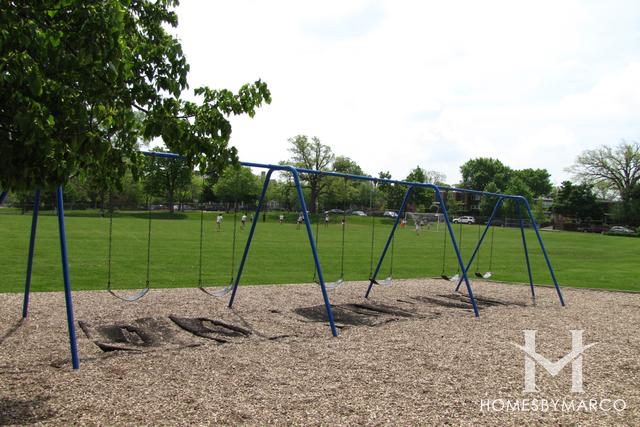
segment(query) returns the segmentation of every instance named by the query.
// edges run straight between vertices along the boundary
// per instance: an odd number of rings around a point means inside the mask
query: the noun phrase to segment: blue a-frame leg
[[[468,262],[464,271],[468,271],[471,267],[472,263],[479,251],[481,245],[499,209],[503,202],[503,198],[499,198],[492,212],[480,238],[476,245],[472,254]],[[460,278],[454,292],[458,292],[462,282],[462,278]]]
[[[530,220],[533,228],[536,235],[544,257],[547,265],[555,287],[561,306],[565,306],[565,304],[563,296],[557,280],[546,249],[539,231],[539,229],[531,210],[527,199],[523,197],[519,197],[528,214]]]
[[[77,339],[75,329],[74,316],[69,273],[65,223],[64,216],[63,187],[59,186],[56,191],[57,213],[61,253],[61,259],[63,275],[66,311],[72,364],[73,369],[79,369],[79,360],[77,346]],[[34,196],[34,202],[30,238],[24,296],[22,314],[23,320],[28,317],[30,295],[31,279],[38,219],[40,202],[40,189],[36,189]]]
[[[463,274],[460,283],[463,279],[466,284],[468,295],[473,307],[474,315],[479,318],[479,312],[475,298],[469,281],[467,275],[455,236],[455,234],[448,219],[447,211],[440,190],[435,186],[431,187],[434,191],[442,209],[447,227],[448,232],[449,232],[458,261]],[[364,297],[368,299],[373,286],[376,282],[376,278],[385,256],[392,240],[401,216],[404,211],[409,196],[414,186],[410,186],[405,194],[399,213],[395,221],[377,264],[375,271],[370,279],[370,282]]]
[[[298,172],[295,168],[286,166],[276,168],[270,168],[266,175],[261,194],[256,211],[245,247],[233,288],[228,307],[232,307],[240,280],[258,220],[264,201],[271,176],[274,170],[280,170],[290,172],[293,177],[305,223],[307,233],[314,260],[317,275],[320,285],[332,335],[337,337],[337,331],[332,312],[331,306],[322,271],[309,218]]]
[[[467,290],[467,294],[472,304],[474,313],[476,317],[479,317],[479,312],[475,298],[470,284],[465,266],[456,240],[454,231],[449,220],[446,205],[439,189],[436,187],[434,188],[437,200],[441,208],[449,234],[462,274],[461,282],[464,279]]]
[[[527,244],[525,235],[524,224],[522,216],[521,217],[520,201],[516,201],[516,211],[519,222],[520,229],[523,246],[524,253],[527,269],[532,299],[533,304],[535,305],[536,300],[531,268],[528,252]]]
[[[56,191],[58,223],[61,251],[61,256],[64,284],[64,288],[68,329],[70,344],[70,348],[72,359],[72,365],[73,369],[79,369],[79,362],[75,329],[73,307],[69,273],[66,234],[64,215],[63,190],[62,186],[59,186]]]
[[[402,217],[409,197],[413,190],[413,186],[410,186],[405,193],[404,197],[401,204],[400,208],[386,242],[375,269],[372,275],[369,279],[369,284],[367,290],[365,294],[365,298],[369,298],[370,293],[372,289],[373,285],[377,283],[376,279],[390,245],[393,240],[394,236],[396,230],[401,217]]]
[[[502,203],[504,198],[508,198],[512,200],[516,203],[516,210],[519,220],[519,224],[527,268],[532,298],[535,305],[535,293],[530,262],[525,234],[523,219],[521,215],[521,204],[526,210],[533,229],[536,235],[547,265],[555,287],[561,306],[565,306],[564,298],[556,278],[554,270],[552,266],[540,234],[538,226],[531,211],[528,201],[523,197],[519,196],[517,197],[503,197],[498,200],[484,230],[481,237],[477,243],[465,269],[462,270],[464,274],[471,266],[474,259],[478,252],[484,238],[494,218],[499,207]],[[461,284],[462,279],[460,279],[455,289],[457,292]]]

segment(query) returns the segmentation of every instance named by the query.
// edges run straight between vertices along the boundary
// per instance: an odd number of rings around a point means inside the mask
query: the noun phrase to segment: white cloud
[[[178,11],[181,25],[178,31],[192,69],[191,86],[206,85],[236,89],[242,84],[262,77],[273,91],[273,104],[262,108],[253,119],[235,117],[232,141],[245,160],[272,163],[287,158],[287,138],[300,133],[318,137],[338,153],[354,158],[369,174],[387,170],[400,179],[417,165],[444,172],[452,183],[459,178],[459,165],[477,156],[494,156],[513,167],[547,167],[557,183],[567,177],[563,170],[584,148],[640,137],[640,54],[637,25],[640,9],[634,2],[611,2],[605,8],[585,2],[390,2],[344,1],[314,2],[276,2],[236,1],[232,2],[183,2]]]

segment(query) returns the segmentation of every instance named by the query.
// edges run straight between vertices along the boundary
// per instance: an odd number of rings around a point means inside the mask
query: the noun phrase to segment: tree
[[[328,207],[344,208],[349,209],[354,204],[358,206],[368,206],[369,202],[371,188],[369,184],[362,181],[332,177],[326,177],[327,185],[325,195],[320,200],[321,206]],[[337,156],[333,163],[333,171],[346,174],[355,175],[364,175],[362,168],[354,161],[348,157],[342,156]]]
[[[192,179],[192,171],[189,165],[183,161],[176,159],[156,157],[147,157],[144,172],[144,188],[146,193],[152,196],[166,198],[170,212],[174,212],[175,197],[177,193],[184,190],[191,185]],[[163,151],[158,149],[157,152]]]
[[[598,203],[592,186],[588,184],[580,184],[576,185],[569,181],[564,181],[558,191],[557,196],[554,202],[554,212],[569,217],[574,217],[580,220],[589,219],[601,219],[604,213],[602,206]]]
[[[478,158],[467,161],[460,168],[462,176],[462,186],[469,189],[480,190],[484,189],[490,182],[494,182],[498,188],[499,191],[503,191],[507,186],[510,178],[512,174],[512,170],[497,159],[489,158]]]
[[[344,156],[336,156],[333,165],[333,171],[346,174],[357,175],[364,175],[362,168],[354,161],[348,157]]]
[[[261,190],[259,177],[254,176],[250,168],[243,167],[229,166],[223,173],[214,187],[214,193],[218,199],[229,202],[255,203],[259,196]]]
[[[398,210],[400,207],[405,194],[408,188],[404,186],[393,184],[383,183],[378,184],[378,190],[382,193],[384,201],[384,207],[388,209],[394,210]],[[385,172],[379,172],[379,179],[392,179],[391,174],[387,171]]]
[[[407,203],[415,206],[416,207],[423,206],[427,208],[432,204],[434,199],[433,195],[433,191],[423,188],[415,187],[409,197]],[[418,166],[416,166],[405,179],[405,181],[412,182],[425,183],[429,182],[429,178],[427,176],[427,171]]]
[[[531,205],[533,198],[533,193],[524,180],[517,176],[515,176],[509,180],[508,184],[504,191],[507,194],[523,196],[529,203]],[[511,200],[506,200],[504,203],[504,213],[510,217],[517,217],[516,202]],[[520,212],[523,218],[526,218],[527,214],[522,204]]]
[[[498,199],[495,197],[485,195],[483,197],[482,195],[479,205],[480,216],[489,217],[493,211]],[[498,186],[493,182],[489,182],[482,191],[492,193],[498,193]],[[496,215],[500,214],[499,210]]]
[[[432,170],[424,170],[425,177],[425,181],[426,183],[430,183],[438,185],[446,185],[445,180],[446,182],[446,174],[443,173],[438,171]]]
[[[568,169],[577,180],[594,185],[606,185],[615,189],[622,202],[623,220],[632,220],[632,195],[634,187],[640,183],[640,142],[627,142],[623,140],[615,147],[604,146],[591,150],[584,151],[576,160],[574,165]]]
[[[524,182],[531,191],[532,195],[534,198],[547,195],[553,190],[553,186],[550,180],[550,173],[545,169],[532,169],[529,168],[525,169],[512,171],[512,176],[517,176]]]
[[[289,139],[288,142],[292,145],[289,149],[292,155],[290,159],[282,163],[289,164],[301,168],[325,171],[331,170],[335,157],[330,147],[321,143],[320,139],[316,137],[312,137],[310,142],[308,137],[304,135],[298,135]],[[310,200],[308,208],[314,213],[317,211],[317,207],[319,196],[326,190],[328,183],[324,176],[313,174],[301,174],[301,180],[307,183],[310,189]]]
[[[640,184],[636,184],[631,191],[631,196],[628,202],[614,205],[611,210],[612,216],[614,221],[620,223],[637,226],[640,225]]]
[[[120,187],[128,169],[136,179],[145,162],[138,150],[139,140],[161,137],[167,148],[184,156],[189,166],[199,165],[199,170],[214,174],[238,158],[236,149],[228,146],[232,128],[228,118],[233,115],[254,115],[256,108],[271,101],[271,95],[265,83],[259,80],[241,87],[238,92],[200,87],[193,91],[199,102],[182,100],[181,96],[187,85],[188,66],[179,41],[166,30],[177,25],[177,14],[171,9],[178,4],[178,0],[106,0],[95,2],[80,0],[39,0],[32,2],[3,1],[0,19],[0,168],[0,188],[21,190],[65,184],[72,177],[90,172],[96,173],[107,187]]]

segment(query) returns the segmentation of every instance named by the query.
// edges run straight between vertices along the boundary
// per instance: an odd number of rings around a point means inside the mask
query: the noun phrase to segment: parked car
[[[620,226],[614,226],[610,228],[608,232],[611,234],[636,235],[635,231],[632,230],[626,227]]]
[[[367,214],[365,212],[361,211],[355,211],[351,212],[352,215],[361,216],[367,216]]]
[[[341,209],[331,209],[324,212],[326,214],[342,214],[345,212]]]
[[[385,211],[383,214],[383,216],[394,218],[395,218],[399,215],[396,212],[392,211]]]
[[[594,233],[603,233],[607,231],[608,231],[608,227],[604,225],[596,224],[591,225],[582,227],[578,227],[577,231],[587,232]]]
[[[471,216],[460,216],[462,217],[454,218],[452,222],[458,224],[474,224],[475,222],[475,218]]]

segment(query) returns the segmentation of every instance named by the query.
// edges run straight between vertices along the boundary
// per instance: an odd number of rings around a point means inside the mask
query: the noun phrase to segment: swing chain
[[[150,282],[150,266],[151,244],[151,229],[152,217],[149,196],[147,196],[147,200],[148,222],[147,245],[147,254],[146,277],[146,286],[148,289]]]

